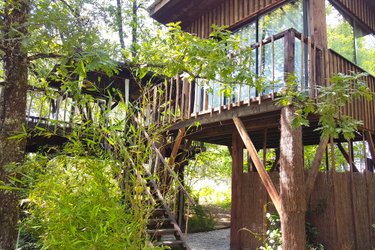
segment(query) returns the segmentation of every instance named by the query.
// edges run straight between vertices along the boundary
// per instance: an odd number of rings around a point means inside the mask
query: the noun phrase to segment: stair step
[[[148,223],[148,225],[163,224],[169,223],[172,221],[168,218],[153,218],[155,219],[150,219]]]
[[[154,218],[162,217],[166,215],[165,214],[166,210],[162,208],[158,208],[154,209],[154,210],[151,217]]]
[[[180,240],[163,240],[165,241],[160,241],[155,243],[156,246],[179,246],[184,245],[184,241]]]
[[[153,236],[157,236],[166,235],[174,234],[178,231],[175,229],[150,229],[146,231],[148,232],[147,233]]]

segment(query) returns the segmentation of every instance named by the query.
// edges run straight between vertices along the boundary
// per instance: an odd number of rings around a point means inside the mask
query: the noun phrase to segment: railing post
[[[285,34],[284,41],[284,78],[285,82],[287,82],[291,74],[295,73],[295,34],[294,30],[290,30]]]

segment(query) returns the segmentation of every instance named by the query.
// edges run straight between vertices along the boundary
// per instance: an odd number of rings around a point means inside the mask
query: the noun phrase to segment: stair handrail
[[[189,202],[192,206],[196,206],[196,204],[193,199],[189,194],[180,181],[176,176],[174,171],[171,169],[169,165],[164,158],[160,151],[150,137],[146,131],[143,131],[145,138],[151,142],[151,145],[154,150],[161,161],[166,168],[169,173],[176,182],[178,186],[186,196],[187,197]],[[137,118],[134,118],[135,122],[139,125],[139,122]]]

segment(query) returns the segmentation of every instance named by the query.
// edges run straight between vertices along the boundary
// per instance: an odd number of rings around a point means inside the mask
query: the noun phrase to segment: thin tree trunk
[[[1,31],[4,38],[3,58],[5,74],[5,82],[0,99],[0,180],[6,184],[9,183],[9,177],[16,175],[6,167],[7,164],[23,162],[25,149],[25,140],[18,141],[7,139],[12,135],[16,133],[22,132],[22,127],[25,123],[26,99],[28,75],[28,65],[27,54],[22,47],[22,40],[27,34],[27,29],[25,25],[30,8],[30,2],[26,0],[5,1],[4,12],[4,25]],[[0,190],[0,249],[7,250],[14,250],[17,237],[17,232],[16,228],[18,219],[18,194],[14,191],[8,191]],[[14,28],[18,31],[14,33]]]
[[[305,189],[304,176],[303,157],[302,152],[303,148],[302,141],[302,128],[293,129],[291,125],[295,110],[290,106],[283,108],[281,112],[281,129],[280,152],[280,194],[282,206],[281,211],[282,244],[284,250],[292,250],[305,249],[306,242],[305,229],[305,216],[306,208]]]
[[[124,36],[123,25],[122,8],[122,4],[121,0],[117,0],[117,14],[116,12],[117,18],[117,22],[119,37],[121,48],[124,49],[125,47]]]
[[[132,25],[131,23],[132,31],[132,56],[135,57],[137,56],[137,52],[138,34],[138,24],[139,26],[138,19],[138,2],[137,0],[133,0],[132,11]]]

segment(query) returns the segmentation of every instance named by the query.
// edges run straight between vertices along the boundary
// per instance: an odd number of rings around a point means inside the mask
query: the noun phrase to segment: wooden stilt
[[[295,110],[290,105],[281,109],[281,117],[280,160],[280,189],[281,211],[281,225],[283,249],[304,249],[306,245],[305,225],[306,203],[304,171],[302,149],[302,128],[293,128],[291,124],[294,117]]]
[[[244,149],[243,143],[239,134],[237,131],[234,131],[232,137],[232,186],[231,190],[232,194],[231,215],[230,249],[237,250],[241,249],[240,242],[240,236],[239,231],[241,228],[241,182],[243,170],[243,147]]]

